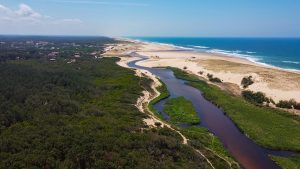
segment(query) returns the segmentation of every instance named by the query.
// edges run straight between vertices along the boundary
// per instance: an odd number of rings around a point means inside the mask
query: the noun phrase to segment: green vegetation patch
[[[240,168],[239,164],[234,160],[223,146],[219,139],[208,131],[207,129],[199,127],[194,127],[182,128],[178,126],[181,131],[189,140],[189,145],[194,148],[200,151],[212,162],[214,168],[219,169],[224,169],[229,168],[231,169]],[[167,101],[164,107],[164,112],[168,114],[171,118],[171,123],[177,125],[183,124],[187,124],[192,125],[200,123],[200,119],[197,115],[197,113],[193,106],[191,102],[187,100],[183,97],[179,97],[177,98],[173,98]],[[157,99],[155,99],[153,103],[158,103],[162,99],[169,97],[169,93],[164,83],[158,90],[162,93]],[[162,118],[158,111],[156,114]],[[156,110],[152,107],[155,112]]]
[[[195,76],[186,73],[178,69],[172,68],[177,78],[183,79],[189,81],[190,85],[202,91],[205,97],[212,102],[223,109],[232,120],[237,124],[240,129],[244,132],[252,139],[259,144],[265,147],[273,149],[293,150],[300,151],[300,119],[298,116],[294,116],[280,110],[264,107],[257,106],[246,101],[242,98],[233,96],[225,91],[223,91],[217,87],[208,84],[204,81]]]
[[[244,99],[254,104],[256,104],[261,105],[265,103],[267,105],[269,105],[271,103],[275,104],[275,102],[270,98],[266,97],[264,93],[260,92],[255,92],[247,90],[242,92],[242,97],[243,95]]]
[[[13,168],[100,168],[209,168],[209,164],[189,146],[183,145],[180,136],[172,130],[165,128],[149,129],[142,132],[141,128],[146,128],[143,119],[146,115],[142,114],[134,105],[144,89],[141,85],[148,80],[134,76],[133,70],[122,68],[114,63],[119,59],[113,58],[96,59],[82,58],[71,64],[67,64],[63,59],[57,59],[55,63],[44,60],[23,60],[0,63],[0,150],[0,169]]]
[[[286,101],[280,100],[279,103],[278,103],[275,105],[280,108],[293,109],[291,108],[295,109],[300,110],[300,103],[298,103],[294,100],[292,99],[288,101]]]
[[[198,116],[196,111],[193,106],[192,102],[187,100],[183,97],[177,97],[179,98],[175,98],[168,100],[164,106],[164,112],[168,114],[169,115],[171,119],[171,123],[178,125],[181,124],[186,124],[195,125],[200,123],[200,119]]]
[[[190,127],[182,130],[184,135],[188,137],[191,144],[191,145],[200,150],[202,150],[209,159],[214,162],[215,167],[218,168],[240,168],[239,164],[238,164],[224,147],[220,140],[206,129],[207,128],[194,127]],[[230,163],[231,167],[230,166],[228,163]],[[222,157],[223,159],[219,158]]]
[[[272,159],[280,166],[284,169],[300,169],[300,156],[296,156],[288,158],[282,157],[277,157],[273,156]]]
[[[150,111],[155,113],[159,118],[163,119],[161,114],[154,108],[154,105],[158,103],[162,100],[168,98],[170,95],[168,90],[165,84],[161,81],[160,81],[162,85],[157,88],[157,90],[160,94],[159,96],[154,99],[150,102],[148,108],[149,106]]]

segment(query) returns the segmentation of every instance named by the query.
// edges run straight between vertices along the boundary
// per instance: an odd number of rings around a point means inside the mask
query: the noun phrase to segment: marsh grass
[[[296,116],[291,115],[283,111],[279,110],[255,105],[250,103],[239,97],[233,96],[225,91],[223,91],[217,87],[208,84],[204,81],[195,76],[186,73],[176,68],[171,68],[174,72],[176,77],[187,81],[192,86],[202,91],[205,98],[209,100],[219,107],[221,107],[225,112],[244,133],[256,142],[261,145],[268,148],[282,150],[287,150],[300,151],[300,118]]]
[[[171,120],[170,122],[177,125],[183,124],[196,125],[200,123],[200,119],[197,115],[197,113],[192,104],[192,102],[187,100],[183,97],[179,97],[177,98],[173,98],[167,101],[164,107],[164,112],[168,114],[170,116]]]
[[[272,156],[272,159],[279,165],[284,169],[300,169],[300,156],[296,156],[288,158],[282,157],[278,157]]]

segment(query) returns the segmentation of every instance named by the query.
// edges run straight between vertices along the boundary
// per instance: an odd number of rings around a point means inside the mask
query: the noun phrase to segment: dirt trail
[[[139,110],[139,111],[148,115],[148,118],[143,120],[148,127],[153,128],[157,127],[156,123],[157,124],[160,124],[161,127],[166,127],[177,133],[181,136],[182,140],[182,144],[187,145],[188,145],[188,139],[179,131],[171,126],[171,125],[156,117],[153,112],[149,110],[148,106],[151,101],[156,98],[160,95],[160,92],[156,88],[162,85],[158,78],[148,71],[144,70],[135,70],[136,74],[136,76],[141,77],[145,77],[145,76],[153,80],[154,82],[151,86],[151,87],[154,92],[154,93],[144,88],[143,95],[137,101],[136,105],[135,105]],[[136,59],[132,58],[126,58],[120,57],[121,59],[117,64],[123,67],[129,68],[127,64],[124,63],[128,63],[129,59],[131,61]],[[215,168],[210,160],[199,150],[192,147],[196,152],[204,158],[211,167],[212,169],[216,169]],[[135,58],[138,59],[140,58]]]

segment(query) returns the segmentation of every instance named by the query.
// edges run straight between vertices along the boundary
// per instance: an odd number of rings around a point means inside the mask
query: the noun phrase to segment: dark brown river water
[[[163,108],[164,104],[168,99],[180,96],[182,96],[191,101],[198,113],[198,115],[201,119],[201,126],[206,128],[215,135],[219,138],[225,147],[240,164],[243,167],[247,169],[280,169],[280,167],[272,161],[269,157],[270,154],[280,156],[289,156],[293,154],[292,152],[284,151],[276,151],[270,150],[263,148],[256,144],[250,139],[243,134],[236,126],[229,117],[226,116],[223,111],[204,98],[199,90],[185,84],[185,81],[176,78],[171,70],[165,69],[149,68],[136,65],[137,61],[141,61],[147,59],[141,56],[134,53],[131,54],[142,58],[139,60],[128,63],[128,66],[132,67],[132,68],[148,70],[149,71],[160,78],[166,85],[170,93],[170,98],[161,101],[155,105],[156,110],[163,112]],[[163,113],[166,121],[169,117]]]

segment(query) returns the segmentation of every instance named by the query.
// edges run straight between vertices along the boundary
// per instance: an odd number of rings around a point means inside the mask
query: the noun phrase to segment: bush
[[[207,76],[209,79],[213,78],[213,75],[208,73]]]
[[[214,76],[211,74],[207,74],[207,76],[209,80],[210,81],[216,83],[222,83],[222,80],[216,77],[212,77]]]
[[[159,122],[155,122],[155,126],[160,127],[162,124]]]
[[[212,82],[219,83],[222,83],[221,79],[215,77],[215,78],[208,79]]]
[[[241,82],[241,85],[244,87],[242,88],[246,88],[253,84],[254,84],[254,82],[252,78],[252,76],[248,76],[250,77],[244,77]]]
[[[300,103],[297,103],[294,107],[295,109],[300,110]]]
[[[300,110],[300,103],[298,103],[293,99],[292,99],[288,101],[282,101],[284,100],[279,101],[279,103],[275,105],[280,108],[292,109],[292,108]]]
[[[244,91],[243,90],[242,95],[247,101],[258,104],[262,104],[266,102],[266,103],[270,103],[270,99],[266,97],[264,93],[260,92],[255,93],[255,92],[247,90],[248,91]]]

